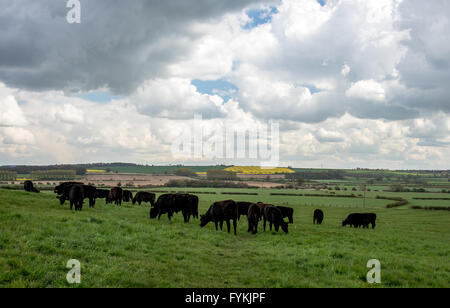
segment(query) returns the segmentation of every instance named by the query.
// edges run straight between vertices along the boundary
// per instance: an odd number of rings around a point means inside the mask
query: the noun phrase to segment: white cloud
[[[382,84],[379,83],[372,79],[370,80],[362,80],[352,84],[350,88],[345,92],[347,97],[366,100],[380,101],[384,101],[386,97],[386,94]]]
[[[28,124],[27,120],[22,110],[18,104],[14,96],[10,95],[4,97],[0,97],[0,126],[22,126]]]
[[[84,116],[83,111],[77,108],[70,104],[65,104],[61,107],[57,107],[55,114],[55,118],[61,121],[65,122],[69,124],[82,124],[84,120]]]
[[[193,118],[194,114],[199,113],[206,117],[216,117],[221,116],[219,108],[223,101],[223,99],[216,95],[209,95],[199,93],[194,85],[192,85],[190,79],[174,78],[169,79],[159,79],[149,80],[142,84],[136,92],[130,98],[131,103],[136,105],[138,110],[142,113],[150,116],[157,117],[155,116],[174,118]]]
[[[345,66],[344,64],[341,71],[341,75],[343,76],[347,76],[350,73],[351,69],[346,63]]]
[[[1,134],[3,138],[3,144],[24,145],[31,145],[35,143],[35,139],[33,134],[29,131],[21,127],[5,127],[0,129]]]

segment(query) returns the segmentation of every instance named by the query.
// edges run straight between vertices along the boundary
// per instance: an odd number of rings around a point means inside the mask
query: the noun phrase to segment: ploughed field
[[[294,207],[294,224],[289,226],[289,234],[262,231],[262,222],[256,235],[247,234],[247,221],[243,216],[238,224],[237,236],[222,231],[216,232],[212,223],[203,228],[199,228],[199,219],[184,225],[182,215],[178,213],[170,223],[165,214],[160,221],[149,219],[149,205],[141,206],[125,204],[121,207],[105,204],[104,200],[98,200],[94,209],[90,209],[86,201],[82,212],[70,212],[67,204],[60,206],[53,192],[45,191],[38,194],[0,189],[0,287],[450,287],[450,212],[444,211],[410,210],[409,205],[392,209],[384,207],[392,201],[377,199],[369,193],[364,210],[362,198],[275,196],[269,193],[290,193],[284,190],[206,189],[173,189],[174,191],[216,192],[216,194],[200,194],[199,213],[203,214],[213,201],[232,199],[238,201],[258,201]],[[351,212],[373,212],[377,214],[377,225],[375,229],[355,229],[341,226],[342,220]],[[373,285],[366,283],[367,263],[371,258],[381,261],[381,284]],[[65,266],[70,258],[81,261],[81,285],[69,285],[66,278],[69,269]],[[313,213],[315,208],[321,208],[326,216],[321,226],[312,224]],[[223,191],[259,193],[257,195],[225,195]],[[449,203],[445,200],[435,202],[444,205]],[[296,191],[300,193],[315,193],[311,191]]]

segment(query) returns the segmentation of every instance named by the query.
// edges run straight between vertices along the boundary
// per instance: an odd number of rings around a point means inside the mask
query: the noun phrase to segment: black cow
[[[90,207],[93,208],[95,204],[96,193],[97,189],[94,187],[89,185],[85,185],[81,183],[77,184],[78,183],[72,184],[75,182],[69,182],[65,183],[62,183],[65,185],[61,186],[64,190],[57,190],[62,193],[56,197],[60,200],[60,204],[62,205],[64,204],[66,200],[70,200],[70,192],[72,187],[75,186],[81,186],[83,189],[83,198],[88,198]],[[56,187],[55,190],[56,192]]]
[[[93,208],[95,204],[95,201],[96,197],[95,197],[97,189],[93,186],[87,185],[83,185],[84,193],[84,198],[88,198],[89,200],[89,204],[91,208]]]
[[[362,226],[364,228],[368,228],[370,223],[371,225],[372,223],[372,228],[375,228],[376,214],[372,213],[353,213],[348,215],[346,219],[342,222],[342,226],[350,225],[351,227],[358,228]]]
[[[109,190],[99,189],[97,189],[95,193],[95,198],[98,199],[105,199],[107,198],[109,194]]]
[[[248,214],[249,207],[254,203],[250,202],[236,202],[236,203],[238,207],[239,215],[238,220],[240,220],[240,216],[247,216]]]
[[[257,202],[257,204],[260,209],[260,218],[261,216],[260,220],[264,219],[264,208],[266,207],[275,206],[271,204],[261,203],[263,202]]]
[[[206,226],[210,221],[215,223],[216,230],[218,230],[218,225],[220,222],[220,229],[222,230],[224,220],[227,224],[227,230],[230,234],[230,220],[232,220],[234,229],[234,235],[236,235],[237,223],[239,213],[237,204],[232,200],[227,200],[225,201],[221,201],[213,203],[205,214],[201,215],[200,222],[201,220],[200,226],[202,227]]]
[[[287,235],[288,231],[288,223],[286,223],[283,219],[281,210],[279,208],[272,206],[266,206],[268,207],[264,207],[264,232],[266,225],[266,221],[268,221],[270,225],[270,230],[272,230],[272,226],[273,224],[277,233],[279,230],[280,225],[282,229]]]
[[[252,234],[256,234],[257,232],[258,225],[261,215],[260,207],[256,204],[251,204],[249,207],[247,215],[248,223],[248,232],[252,232]]]
[[[39,193],[40,191],[36,188],[34,186],[32,181],[31,181],[28,180],[24,182],[24,189],[26,192],[30,192]]]
[[[293,215],[294,211],[293,208],[289,207],[281,206],[276,206],[277,208],[281,210],[282,216],[284,218],[288,218],[290,224],[293,224]]]
[[[123,193],[123,189],[120,187],[115,187],[110,190],[110,192],[108,198],[111,202],[113,202],[117,205],[122,205]]]
[[[81,211],[83,206],[84,196],[84,189],[83,185],[71,185],[70,188],[69,195],[70,207],[71,211],[74,205],[75,207],[75,211]]]
[[[162,215],[167,213],[170,221],[174,213],[182,212],[184,218],[184,222],[188,223],[191,215],[195,218],[198,218],[198,202],[199,200],[197,196],[189,194],[162,194],[158,199],[155,205],[150,210],[150,218],[152,219],[158,217],[158,221]]]
[[[324,214],[322,210],[318,209],[317,208],[314,212],[313,219],[313,224],[317,224],[316,223],[320,225],[322,223],[324,216]]]
[[[83,185],[83,183],[79,182],[65,182],[60,184],[54,188],[54,192],[58,195],[62,195],[67,187],[69,187],[73,185]]]
[[[133,195],[131,191],[127,190],[123,190],[123,201],[125,202],[129,202],[133,200]]]
[[[156,195],[153,193],[145,192],[141,192],[141,191],[137,193],[136,194],[132,200],[132,204],[135,205],[136,203],[137,202],[140,206],[142,202],[149,202],[151,205],[153,207],[155,203],[155,199]]]

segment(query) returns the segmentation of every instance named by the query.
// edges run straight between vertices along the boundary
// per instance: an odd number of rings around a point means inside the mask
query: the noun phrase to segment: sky
[[[248,159],[195,157],[177,158],[173,156],[173,143],[193,122],[195,115],[201,115],[206,133],[218,122],[235,129],[244,130],[270,123],[279,124],[279,165],[298,167],[420,169],[450,169],[450,2],[446,0],[423,1],[419,0],[183,0],[135,0],[130,2],[106,0],[81,0],[81,23],[69,24],[66,19],[69,9],[62,0],[24,1],[0,0],[0,165],[109,162],[131,162],[143,164],[257,164],[255,160]]]

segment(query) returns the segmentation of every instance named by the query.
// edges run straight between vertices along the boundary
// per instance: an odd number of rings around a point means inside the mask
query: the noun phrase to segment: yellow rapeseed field
[[[100,170],[90,169],[85,170],[89,173],[104,173],[107,171],[105,170]]]

